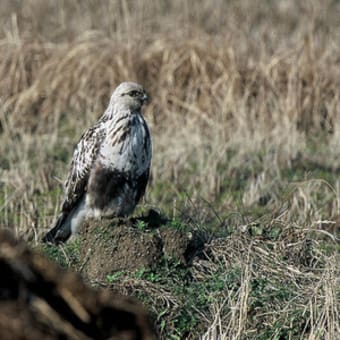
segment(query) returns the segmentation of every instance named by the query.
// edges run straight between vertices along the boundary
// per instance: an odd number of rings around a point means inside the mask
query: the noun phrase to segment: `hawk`
[[[104,217],[126,217],[132,213],[145,191],[149,176],[152,153],[152,147],[149,129],[142,114],[142,106],[147,101],[148,97],[143,87],[135,82],[123,82],[113,92],[108,107],[97,123],[83,134],[75,149],[64,190],[65,195],[60,215],[54,226],[43,238],[43,242],[57,243],[64,242],[73,234],[77,233],[79,227],[84,220],[89,217],[99,218]]]

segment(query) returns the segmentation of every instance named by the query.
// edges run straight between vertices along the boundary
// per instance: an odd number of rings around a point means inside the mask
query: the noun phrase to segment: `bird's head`
[[[110,104],[114,106],[118,106],[122,109],[128,109],[132,111],[139,111],[143,105],[148,99],[148,96],[142,85],[132,82],[123,82],[116,88],[112,95],[111,99]]]

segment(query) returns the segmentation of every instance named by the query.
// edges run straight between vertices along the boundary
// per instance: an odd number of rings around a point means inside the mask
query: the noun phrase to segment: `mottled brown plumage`
[[[142,106],[147,98],[145,91],[141,85],[130,82],[120,84],[112,95],[109,106],[103,115],[94,126],[86,131],[81,138],[75,150],[70,169],[65,185],[65,196],[60,215],[53,229],[44,236],[43,241],[56,243],[66,241],[72,233],[75,233],[84,219],[90,217],[124,217],[131,214],[145,191],[149,175],[152,149],[149,130],[141,112]]]

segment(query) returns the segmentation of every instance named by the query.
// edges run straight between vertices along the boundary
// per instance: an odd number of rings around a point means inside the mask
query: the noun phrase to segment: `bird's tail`
[[[62,212],[54,226],[43,238],[42,241],[45,243],[51,243],[56,244],[64,242],[66,242],[72,234],[69,216],[69,212]]]

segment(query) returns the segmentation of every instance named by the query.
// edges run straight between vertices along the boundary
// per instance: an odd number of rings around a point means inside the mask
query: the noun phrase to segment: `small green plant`
[[[155,283],[155,282],[159,282],[162,278],[162,274],[154,271],[152,271],[143,267],[136,271],[134,276],[138,279],[142,279]]]
[[[146,273],[146,269],[145,267],[141,267],[140,269],[135,272],[135,278],[140,279],[142,279],[144,276],[145,271]]]
[[[111,284],[118,280],[124,273],[124,271],[118,271],[112,274],[107,275],[106,278],[107,282],[110,284]]]
[[[148,279],[149,281],[154,283],[159,282],[162,278],[163,277],[159,274],[154,272],[150,272],[147,277],[147,281]]]
[[[137,226],[136,226],[138,230],[143,231],[145,231],[147,226],[148,225],[144,222],[146,221],[138,220],[137,222]]]
[[[176,219],[172,219],[174,220],[169,221],[167,225],[169,227],[179,230],[185,230],[189,227],[182,222]]]

